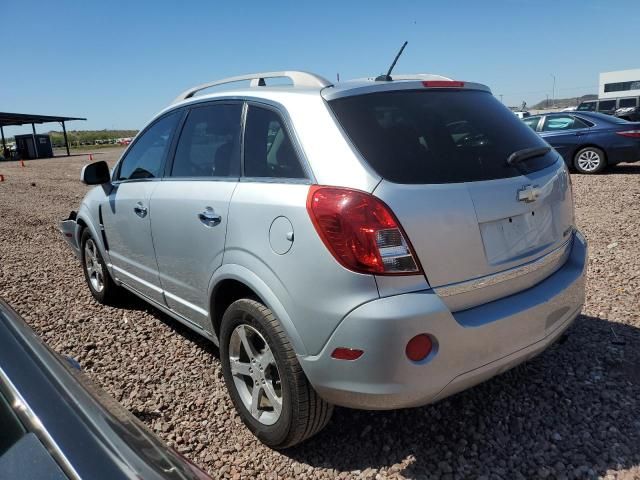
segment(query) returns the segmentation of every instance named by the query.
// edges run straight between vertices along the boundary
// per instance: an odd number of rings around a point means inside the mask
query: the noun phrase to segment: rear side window
[[[619,100],[619,108],[624,108],[633,107],[637,106],[637,102],[638,102],[637,98],[624,98]]]
[[[600,101],[598,105],[598,111],[602,112],[603,111],[610,111],[615,109],[616,104],[616,100],[608,100],[604,101]]]
[[[546,117],[542,130],[546,132],[552,132],[557,131],[578,129],[590,127],[585,123],[579,119],[573,116],[567,115],[562,116],[550,116]]]
[[[164,159],[168,151],[174,130],[180,117],[179,112],[174,112],[161,118],[157,121],[149,128],[143,132],[126,154],[120,165],[117,176],[117,180],[130,180],[155,178],[161,176],[160,170]]]
[[[468,90],[430,90],[384,92],[340,98],[329,102],[345,131],[367,162],[383,177],[392,182],[410,184],[467,182],[512,177],[544,168],[552,164],[558,156],[552,153],[512,166],[505,162],[511,153],[527,148],[543,147],[547,144],[522,121],[487,92]]]
[[[249,106],[247,114],[245,130],[244,167],[244,176],[249,177],[264,177],[297,179],[306,177],[302,167],[281,117],[273,110],[253,106]]]
[[[240,149],[241,115],[242,108],[241,104],[218,104],[193,108],[189,113],[181,132],[176,151],[170,176],[175,177],[239,177],[240,171]]]

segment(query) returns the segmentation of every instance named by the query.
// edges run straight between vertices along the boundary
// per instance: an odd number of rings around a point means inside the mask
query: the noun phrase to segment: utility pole
[[[501,103],[505,103],[503,101],[503,94],[501,94],[499,95]]]
[[[553,107],[555,108],[555,92],[556,80],[556,76],[553,74],[550,75],[553,77],[552,98]]]

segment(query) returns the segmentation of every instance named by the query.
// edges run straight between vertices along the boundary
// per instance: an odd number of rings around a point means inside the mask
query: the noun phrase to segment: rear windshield
[[[339,98],[329,102],[341,125],[364,158],[379,175],[392,182],[408,184],[468,182],[513,177],[542,169],[553,164],[558,155],[553,152],[509,167],[506,161],[510,154],[521,149],[547,146],[542,139],[488,92],[472,90],[405,90]]]

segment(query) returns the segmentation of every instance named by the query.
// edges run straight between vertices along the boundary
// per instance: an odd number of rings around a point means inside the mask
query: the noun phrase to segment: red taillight
[[[357,360],[364,353],[363,350],[348,348],[341,347],[334,349],[331,355],[332,358],[340,360],[346,360],[350,361]]]
[[[419,334],[411,339],[407,344],[405,352],[407,357],[411,360],[416,362],[424,360],[427,356],[431,353],[433,346],[431,339],[428,334]]]
[[[627,130],[629,131],[615,132],[619,135],[631,138],[640,138],[640,130]]]
[[[325,187],[316,185],[310,188],[307,200],[307,210],[319,235],[336,260],[348,269],[361,273],[386,274],[419,274],[420,270],[412,250],[399,224],[391,211],[382,201],[367,193],[340,187]]]
[[[461,81],[456,81],[434,80],[429,81],[423,81],[422,83],[424,87],[437,88],[464,88],[465,83]]]

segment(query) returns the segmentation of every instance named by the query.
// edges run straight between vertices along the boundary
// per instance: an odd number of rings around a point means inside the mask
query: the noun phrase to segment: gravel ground
[[[0,293],[56,351],[77,358],[87,374],[141,419],[163,439],[216,477],[421,478],[640,478],[640,165],[622,165],[601,176],[573,175],[577,223],[590,241],[590,256],[587,298],[584,312],[571,329],[567,343],[554,346],[534,360],[484,384],[432,406],[392,412],[367,412],[337,409],[329,427],[305,444],[280,454],[259,444],[240,423],[224,386],[217,349],[182,326],[136,299],[119,308],[100,307],[90,296],[79,265],[57,231],[56,222],[77,207],[86,189],[77,179],[87,155],[63,159],[28,161],[24,169],[14,163],[0,163],[6,181],[0,184]],[[121,150],[101,151],[96,156],[114,163]]]

